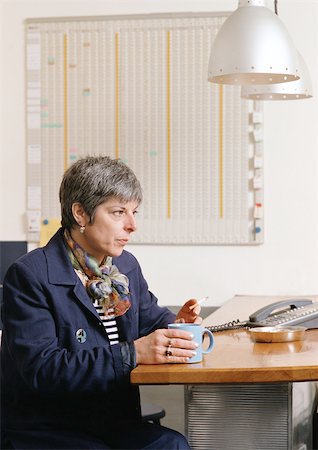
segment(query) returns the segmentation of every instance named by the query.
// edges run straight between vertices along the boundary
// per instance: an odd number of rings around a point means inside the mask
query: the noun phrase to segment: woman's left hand
[[[202,317],[200,317],[201,308],[202,307],[198,304],[196,299],[190,299],[184,304],[178,313],[176,317],[175,323],[196,323],[201,324],[202,320]]]

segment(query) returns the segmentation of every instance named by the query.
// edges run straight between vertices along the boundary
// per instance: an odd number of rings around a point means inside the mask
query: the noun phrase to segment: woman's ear
[[[84,209],[80,203],[77,202],[72,204],[72,210],[73,216],[75,220],[78,224],[80,226],[85,226],[87,222],[87,215],[84,210]]]

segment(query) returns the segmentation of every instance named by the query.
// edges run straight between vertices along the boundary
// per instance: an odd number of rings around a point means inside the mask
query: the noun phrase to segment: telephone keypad
[[[263,326],[269,326],[284,325],[288,324],[292,325],[301,324],[306,316],[310,319],[310,315],[318,315],[318,305],[314,308],[313,305],[303,306],[286,311],[279,314],[277,312],[263,321]]]

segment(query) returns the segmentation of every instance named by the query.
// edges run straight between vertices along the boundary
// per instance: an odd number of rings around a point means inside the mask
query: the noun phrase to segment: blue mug
[[[199,324],[189,323],[172,323],[167,325],[169,329],[177,329],[189,332],[193,335],[193,340],[199,345],[195,350],[197,354],[190,358],[188,362],[193,363],[201,362],[203,358],[203,355],[211,352],[214,346],[214,339],[213,335],[211,331],[203,327]],[[209,337],[209,346],[205,349],[202,348],[203,339],[205,335]]]

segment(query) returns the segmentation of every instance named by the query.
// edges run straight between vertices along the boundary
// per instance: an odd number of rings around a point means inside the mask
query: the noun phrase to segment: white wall
[[[259,246],[133,246],[129,248],[139,259],[151,289],[158,295],[162,304],[180,304],[187,298],[209,295],[211,304],[221,304],[235,294],[318,294],[318,159],[317,155],[318,117],[318,102],[316,98],[308,100],[265,103],[265,243]],[[0,150],[0,240],[25,240],[25,212],[26,202],[25,179],[26,163],[24,120],[24,19],[34,17],[122,14],[157,12],[219,11],[234,10],[238,2],[234,0],[81,0],[0,0],[1,36],[2,45],[0,49],[1,73],[0,105],[1,111]],[[279,0],[279,14],[294,39],[296,45],[306,61],[312,76],[315,94],[318,95],[317,76],[318,26],[318,2],[309,0]],[[269,7],[274,7],[268,0]]]

